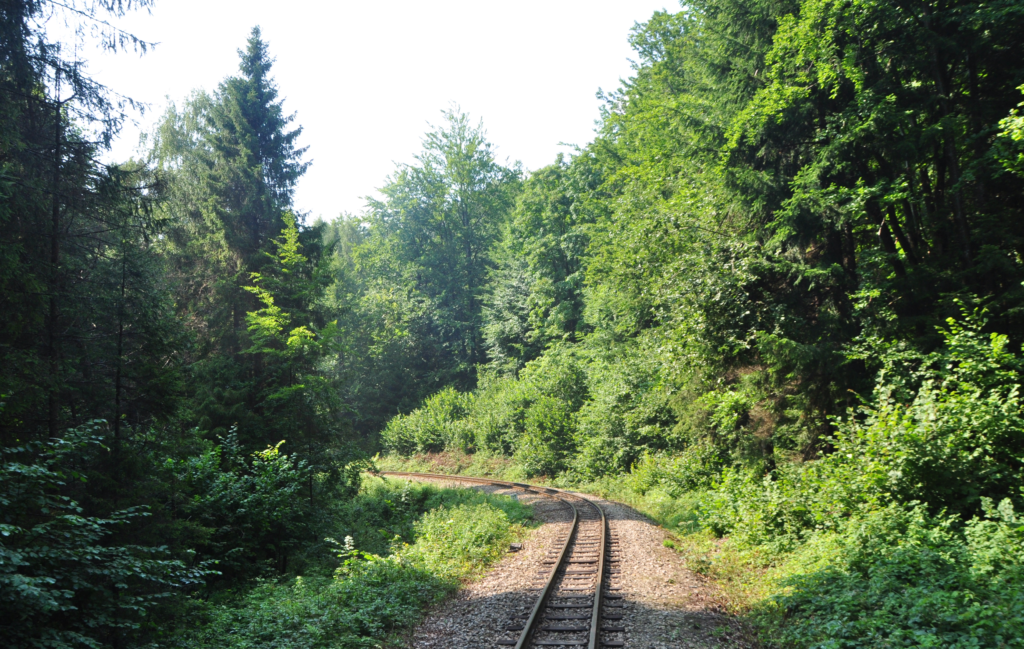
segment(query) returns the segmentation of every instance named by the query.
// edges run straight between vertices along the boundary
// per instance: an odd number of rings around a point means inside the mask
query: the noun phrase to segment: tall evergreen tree
[[[296,141],[302,131],[301,127],[287,130],[295,115],[284,115],[277,87],[270,73],[274,60],[268,55],[268,46],[262,39],[259,27],[253,27],[245,50],[239,50],[241,75],[229,78],[220,84],[208,114],[209,128],[206,136],[212,157],[208,182],[218,215],[221,219],[229,248],[251,272],[263,264],[261,254],[282,229],[281,213],[290,208],[295,184],[311,163],[300,161],[307,148],[296,148]]]
[[[157,224],[151,211],[150,175],[135,164],[105,165],[98,159],[118,130],[128,103],[87,76],[84,62],[76,58],[86,35],[96,35],[107,49],[145,48],[147,44],[110,26],[109,19],[152,5],[149,0],[78,1],[14,0],[0,4],[0,456],[0,526],[0,634],[6,647],[122,646],[170,586],[202,577],[202,570],[189,573],[157,547],[146,547],[139,485],[150,477],[140,467],[139,439],[173,411],[180,367],[175,358],[179,330],[170,310],[160,262],[152,247]],[[53,42],[46,22],[66,19],[74,35],[70,42]]]
[[[0,423],[3,434],[59,436],[64,428],[98,416],[110,417],[115,399],[109,390],[96,399],[97,382],[81,379],[83,373],[105,373],[111,360],[92,333],[97,322],[107,322],[96,306],[111,295],[111,285],[97,281],[99,265],[117,249],[116,233],[126,217],[138,224],[148,219],[143,206],[142,174],[101,164],[97,158],[118,131],[130,100],[121,99],[86,75],[84,63],[76,58],[80,43],[55,43],[46,32],[44,16],[63,13],[79,39],[93,33],[108,49],[146,49],[147,43],[109,26],[106,19],[152,5],[150,1],[68,3],[28,0],[5,3],[0,14],[0,222],[3,226],[0,243],[0,358],[5,370],[0,378],[0,393],[6,394],[6,411]]]
[[[302,128],[288,129],[295,116],[285,115],[271,71],[273,60],[257,26],[240,54],[239,75],[227,78],[213,95],[194,94],[180,111],[172,105],[154,135],[152,159],[165,176],[163,208],[170,225],[163,249],[173,271],[179,312],[197,335],[199,344],[194,351],[195,385],[202,386],[188,402],[186,417],[211,434],[222,435],[236,425],[241,443],[255,448],[287,438],[316,436],[324,431],[325,421],[305,411],[303,425],[290,428],[286,417],[273,415],[305,399],[302,389],[283,401],[282,390],[299,380],[291,369],[280,371],[279,354],[254,338],[264,330],[251,328],[251,314],[283,306],[298,319],[292,327],[321,328],[326,324],[316,308],[325,288],[318,280],[322,249],[320,229],[301,229],[290,212],[295,185],[310,163],[301,161],[306,149],[295,146]],[[295,281],[309,281],[308,288],[285,295],[252,290],[255,277],[272,283],[279,262],[281,239],[288,233],[290,244],[305,250],[283,273]],[[306,384],[312,388],[316,381],[308,377]],[[269,306],[264,298],[277,301]]]

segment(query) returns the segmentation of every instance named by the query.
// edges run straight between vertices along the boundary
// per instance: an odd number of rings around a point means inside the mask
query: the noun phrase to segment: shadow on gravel
[[[625,632],[602,633],[602,640],[624,641],[624,649],[705,649],[722,648],[753,649],[758,646],[749,633],[736,618],[717,611],[666,609],[652,607],[630,599],[627,594],[622,601],[623,607],[614,609],[614,614],[622,615],[622,619],[605,619],[603,627],[623,627]],[[508,649],[497,643],[499,639],[514,640],[518,638],[519,632],[505,629],[523,625],[533,606],[524,601],[527,591],[510,591],[464,598],[455,597],[433,612],[427,620],[417,628],[405,645],[411,649]],[[543,625],[575,625],[574,621],[559,620],[547,622]],[[585,633],[564,633],[566,638],[582,639]],[[545,649],[551,649],[558,646],[547,645]],[[584,609],[585,613],[589,619],[589,609]],[[589,624],[587,618],[580,626]]]
[[[623,552],[644,554],[623,562],[621,574],[615,575],[611,585],[623,599],[607,601],[621,606],[605,606],[605,615],[622,615],[621,619],[605,619],[602,627],[622,627],[626,631],[601,634],[603,640],[622,641],[625,649],[701,649],[722,648],[753,649],[759,646],[752,633],[739,619],[725,612],[712,587],[693,573],[682,568],[676,554],[660,545],[665,533],[645,516],[627,506],[583,494],[579,494],[599,503],[605,511],[610,530],[628,544],[627,534],[641,533],[637,545]],[[497,641],[518,639],[519,632],[506,629],[524,624],[539,594],[539,590],[515,589],[499,583],[489,590],[486,578],[461,591],[432,612],[407,640],[406,646],[412,649],[504,649]],[[590,609],[581,609],[586,619],[548,621],[545,625],[588,626]],[[672,570],[659,573],[657,565],[645,566],[667,561]],[[566,632],[564,637],[578,639],[585,637],[583,633]],[[490,486],[473,486],[488,491],[504,491]]]

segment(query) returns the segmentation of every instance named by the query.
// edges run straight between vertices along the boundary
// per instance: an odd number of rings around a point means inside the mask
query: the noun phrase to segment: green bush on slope
[[[903,356],[887,355],[873,399],[839,423],[835,437],[829,441],[835,450],[819,461],[783,466],[764,478],[739,468],[727,468],[709,494],[703,508],[707,523],[719,533],[736,535],[757,544],[787,538],[798,540],[808,531],[840,528],[845,518],[894,503],[924,503],[931,512],[949,511],[967,519],[982,512],[983,499],[1019,498],[1024,479],[1024,425],[1019,397],[1021,380],[1020,359],[1008,351],[1005,336],[981,333],[985,323],[977,316],[966,313],[963,322],[949,321],[944,349],[921,358],[917,370],[902,369]],[[900,377],[896,382],[888,380],[895,373]]]
[[[997,509],[987,500],[985,516],[961,525],[957,517],[930,517],[922,507],[888,506],[852,520],[840,534],[829,534],[839,548],[830,565],[797,573],[780,583],[788,590],[756,608],[771,647],[1024,647],[1024,530],[1007,498]]]
[[[949,321],[942,350],[916,359],[903,353],[886,353],[874,399],[839,423],[831,453],[819,461],[783,466],[765,476],[730,466],[700,498],[699,519],[766,572],[776,594],[754,608],[771,647],[930,647],[1021,646],[1024,635],[1023,574],[1024,526],[1013,511],[1024,484],[1024,428],[1020,414],[1020,357],[1009,352],[1005,336],[981,333],[986,322],[967,312],[961,322]]]
[[[211,602],[194,601],[193,613],[200,622],[194,630],[184,630],[169,646],[259,648],[288,647],[292,649],[378,647],[389,636],[417,621],[425,610],[501,556],[511,542],[521,538],[530,515],[529,509],[512,499],[465,490],[446,489],[366,478],[361,493],[343,508],[343,528],[360,531],[360,541],[382,553],[361,551],[350,535],[339,548],[340,567],[331,575],[316,575],[278,582],[265,579],[241,596],[230,595]]]
[[[978,314],[966,312],[940,331],[946,344],[931,355],[914,354],[870,340],[864,346],[883,364],[873,396],[837,423],[829,454],[816,461],[782,463],[770,472],[722,456],[712,443],[691,443],[681,452],[643,451],[628,475],[588,481],[569,467],[554,480],[557,484],[581,486],[628,500],[679,531],[709,530],[728,539],[691,565],[728,580],[730,567],[741,564],[747,599],[770,647],[839,647],[1018,646],[1024,634],[1024,572],[1024,521],[1018,519],[1024,481],[1024,428],[1020,400],[1021,358],[1009,350],[1005,335],[983,333],[986,323]],[[577,425],[574,444],[588,444]],[[512,461],[523,466],[523,456],[513,455]],[[614,444],[611,435],[599,443]],[[699,534],[689,544],[700,545]]]
[[[381,434],[382,444],[399,452],[406,453],[415,451],[424,452],[434,452],[449,448],[465,446],[464,431],[460,424],[473,400],[472,393],[461,393],[453,388],[449,387],[427,398],[421,407],[404,417],[397,417],[390,420]]]
[[[476,451],[513,457],[525,476],[553,475],[567,471],[583,476],[597,476],[626,470],[645,453],[679,447],[677,436],[664,434],[671,421],[669,397],[653,361],[653,352],[639,345],[627,345],[615,355],[602,354],[599,347],[585,345],[551,347],[544,356],[528,363],[518,377],[486,376],[477,392],[461,395],[448,388],[436,394],[411,413],[393,418],[382,434],[381,443],[387,451],[401,455],[441,451]],[[421,439],[441,439],[446,433],[420,434],[422,430],[460,432],[447,435],[456,442],[447,444],[421,443]],[[467,404],[459,408],[449,407],[451,403]]]

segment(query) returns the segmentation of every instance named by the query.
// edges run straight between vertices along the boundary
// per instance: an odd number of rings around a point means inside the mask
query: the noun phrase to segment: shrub
[[[461,393],[453,388],[448,387],[426,399],[421,407],[404,416],[398,416],[389,421],[381,435],[381,442],[387,450],[405,455],[415,452],[438,452],[446,448],[469,450],[474,446],[474,436],[462,421],[468,413],[473,400],[473,393]]]
[[[446,450],[481,451],[513,457],[525,476],[552,475],[566,471],[590,478],[624,471],[645,452],[679,448],[683,445],[670,432],[675,424],[668,392],[664,387],[651,351],[638,344],[607,358],[584,345],[555,344],[523,368],[518,377],[484,373],[479,388],[472,394],[461,394],[449,388],[427,399],[419,409],[390,421],[381,436],[386,450],[402,455]]]
[[[191,648],[300,649],[378,647],[391,635],[415,623],[427,608],[457,587],[461,580],[477,573],[504,553],[509,543],[520,537],[530,513],[527,507],[510,498],[461,489],[454,490],[366,478],[362,492],[344,509],[345,524],[360,530],[373,546],[386,548],[387,556],[359,550],[353,538],[348,536],[338,555],[342,562],[332,577],[296,578],[288,583],[265,580],[242,596],[223,603],[194,600],[196,619],[167,644]],[[385,532],[373,539],[371,531]]]
[[[969,521],[965,534],[959,533],[957,517],[931,517],[922,506],[906,507],[892,505],[851,521],[847,529],[837,537],[841,549],[837,562],[827,568],[803,572],[783,583],[791,591],[776,597],[759,611],[772,646],[785,647],[1024,647],[1024,584],[1021,569],[1024,552],[1024,536],[1008,499],[997,510],[988,506],[987,518]]]
[[[513,378],[494,378],[480,387],[471,412],[470,418],[476,434],[476,444],[478,449],[488,452],[511,456],[517,440],[525,429],[526,414],[537,393],[532,386]]]
[[[723,469],[723,464],[716,449],[709,443],[692,444],[678,454],[645,451],[632,466],[628,475],[628,487],[641,496],[653,489],[660,489],[673,498],[679,498],[686,492],[709,489]]]
[[[669,402],[669,394],[662,382],[658,360],[651,351],[637,342],[623,347],[615,356],[598,355],[587,365],[589,398],[578,412],[577,450],[572,465],[573,473],[587,479],[626,472],[644,453],[683,448],[672,432],[676,421]]]
[[[515,441],[514,458],[528,476],[556,474],[566,468],[567,458],[573,449],[573,435],[575,431],[575,417],[568,403],[548,395],[542,395],[537,398],[526,411],[522,434]]]
[[[526,475],[553,473],[565,468],[564,457],[573,450],[576,429],[575,414],[586,400],[588,391],[585,372],[579,358],[571,349],[555,346],[543,356],[527,364],[517,379],[501,378],[486,382],[478,392],[478,406],[472,411],[472,425],[476,427],[480,448],[513,456],[520,462]]]
[[[87,446],[101,446],[103,422],[96,421],[68,432],[63,440],[29,443],[19,447],[0,449],[3,462],[0,466],[0,636],[6,648],[101,647],[141,625],[146,613],[176,588],[199,583],[212,572],[201,567],[189,570],[182,562],[169,559],[166,547],[152,547],[110,542],[114,530],[148,514],[143,507],[116,511],[103,518],[84,515],[77,502],[62,494],[70,482],[86,480],[74,467],[82,462],[76,456]]]
[[[227,578],[239,578],[286,569],[288,557],[311,538],[309,495],[310,470],[303,461],[296,461],[280,451],[283,443],[252,454],[243,453],[233,432],[219,445],[211,445],[198,455],[179,460],[167,460],[166,466],[173,474],[173,482],[182,495],[181,513],[205,528],[206,533],[199,541],[196,548],[203,557],[218,561],[218,566]]]
[[[925,357],[876,344],[875,351],[883,363],[873,399],[838,423],[831,453],[818,461],[783,465],[766,474],[730,466],[701,497],[700,520],[740,550],[754,549],[758,561],[790,576],[777,585],[783,592],[758,611],[770,645],[781,647],[939,647],[1024,646],[1024,528],[1014,512],[1014,499],[1024,481],[1024,426],[1021,418],[1019,357],[1009,352],[1005,336],[983,333],[984,320],[967,312],[961,322],[949,320],[943,348]],[[643,466],[648,483],[655,469]]]
[[[968,517],[981,512],[982,499],[1010,497],[1024,481],[1024,421],[1021,417],[1019,359],[1008,351],[1005,336],[980,333],[985,321],[967,313],[962,324],[950,320],[944,349],[924,358],[910,381],[903,375],[892,376],[905,355],[887,357],[873,400],[839,423],[831,454],[816,462],[784,465],[764,477],[743,469],[728,468],[704,500],[704,521],[719,534],[731,534],[752,545],[783,541],[790,545],[809,531],[839,528],[843,520],[861,511],[893,503],[925,502],[932,512],[953,511]]]
[[[979,316],[965,312],[963,321],[948,320],[949,328],[941,331],[945,339],[945,348],[925,358],[921,368],[915,374],[920,387],[910,398],[901,399],[903,381],[887,382],[886,373],[894,364],[888,362],[876,392],[875,403],[861,409],[861,419],[849,418],[840,427],[832,463],[854,463],[874,481],[874,488],[894,499],[927,501],[935,511],[946,508],[972,515],[980,512],[982,497],[1001,498],[1014,493],[1024,481],[1024,419],[1021,412],[1021,359],[1009,351],[1007,336],[982,333],[985,322]]]

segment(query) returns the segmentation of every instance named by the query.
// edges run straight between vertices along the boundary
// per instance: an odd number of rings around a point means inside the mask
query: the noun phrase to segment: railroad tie
[[[550,626],[546,627],[541,627],[537,630],[551,632],[584,632],[589,631],[589,627],[580,627],[576,626],[572,627],[568,626]]]
[[[534,592],[538,597],[530,614],[513,615],[502,633],[517,633],[518,639],[499,638],[494,641],[497,646],[550,647],[625,647],[625,642],[616,640],[600,640],[600,633],[620,633],[625,627],[601,625],[601,620],[616,620],[624,617],[601,609],[601,598],[621,600],[624,596],[608,592],[621,590],[615,583],[621,550],[618,535],[611,532],[604,512],[598,504],[578,495],[546,487],[532,488],[526,484],[476,478],[458,477],[453,480],[496,486],[508,490],[519,489],[528,493],[547,495],[566,507],[568,516],[557,529],[554,543],[557,548],[546,552],[541,561],[536,564]],[[449,476],[430,474],[389,474],[451,480]],[[609,608],[623,608],[622,601],[608,601],[604,604]],[[549,634],[545,639],[535,638],[534,633]],[[570,601],[574,597],[579,603],[552,603]],[[577,636],[559,639],[560,634]],[[509,546],[514,551],[520,547]]]

